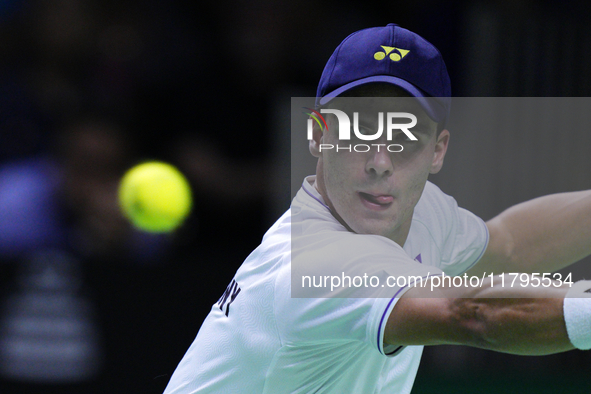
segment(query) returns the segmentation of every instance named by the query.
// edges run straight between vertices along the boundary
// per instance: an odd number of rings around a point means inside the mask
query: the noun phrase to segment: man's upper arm
[[[403,296],[398,302],[389,316],[384,337],[384,342],[390,345],[400,345],[405,346],[447,344],[456,343],[453,339],[453,333],[447,332],[447,328],[450,327],[452,318],[449,306],[449,300],[442,298],[416,298]]]
[[[591,254],[591,225],[589,219],[591,215],[591,191],[582,191],[553,194],[540,197],[510,207],[486,223],[490,233],[489,245],[481,260],[467,272],[476,275],[480,273],[493,271],[497,274],[504,272],[550,273],[561,269]]]

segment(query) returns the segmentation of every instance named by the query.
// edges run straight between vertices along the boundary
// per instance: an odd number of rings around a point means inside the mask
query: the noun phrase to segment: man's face
[[[351,129],[351,140],[339,140],[337,118],[331,114],[327,116],[328,131],[316,130],[310,148],[313,155],[318,157],[316,186],[336,217],[354,232],[386,236],[401,245],[405,242],[411,223],[413,210],[421,195],[429,174],[440,170],[450,134],[445,129],[437,136],[437,124],[429,118],[415,98],[401,97],[400,90],[392,86],[355,93],[372,94],[371,98],[335,98],[329,107],[341,110],[348,114],[353,126],[353,112],[359,112],[359,131],[366,134],[374,134],[378,130],[379,120],[378,113],[382,111],[384,131],[379,139],[372,141],[360,140]],[[416,116],[418,122],[410,131],[418,140],[412,142],[402,130],[393,130],[391,141],[386,138],[387,112],[407,112]],[[320,150],[320,144],[346,146],[360,144],[371,145],[369,152],[358,152],[346,150],[326,149]],[[396,143],[403,147],[402,152],[389,152],[385,147]],[[410,119],[396,118],[393,123],[407,123]],[[393,145],[390,150],[401,150]],[[379,148],[373,144],[382,144]]]

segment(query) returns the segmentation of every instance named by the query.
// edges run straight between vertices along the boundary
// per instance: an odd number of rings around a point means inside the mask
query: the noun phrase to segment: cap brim
[[[417,98],[423,108],[429,117],[436,122],[440,122],[445,121],[448,115],[448,111],[443,103],[439,102],[441,98],[434,98],[429,96],[412,84],[403,79],[397,77],[386,75],[379,75],[364,78],[353,81],[338,88],[322,97],[317,101],[317,105],[323,106],[336,97],[353,88],[370,83],[374,83],[378,82],[387,83],[397,86],[409,93],[413,97]]]

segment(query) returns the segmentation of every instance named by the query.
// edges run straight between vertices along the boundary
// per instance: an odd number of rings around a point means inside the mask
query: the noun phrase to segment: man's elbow
[[[494,310],[489,304],[482,299],[472,298],[459,298],[450,300],[451,315],[457,328],[456,332],[458,336],[455,341],[459,344],[486,349],[493,349],[499,346],[499,339],[498,331],[503,329],[501,324],[494,319]]]
[[[486,222],[489,233],[489,242],[484,255],[481,260],[482,264],[479,263],[481,267],[486,266],[489,272],[493,271],[497,275],[506,272],[511,272],[515,271],[516,263],[518,259],[515,239],[512,234],[509,227],[503,220],[502,216],[500,215]]]

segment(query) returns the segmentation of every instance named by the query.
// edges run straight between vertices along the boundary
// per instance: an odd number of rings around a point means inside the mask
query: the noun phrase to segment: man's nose
[[[381,177],[382,176],[390,176],[393,172],[393,166],[391,154],[388,151],[385,146],[372,146],[368,153],[368,158],[366,164],[366,171],[371,174]]]

